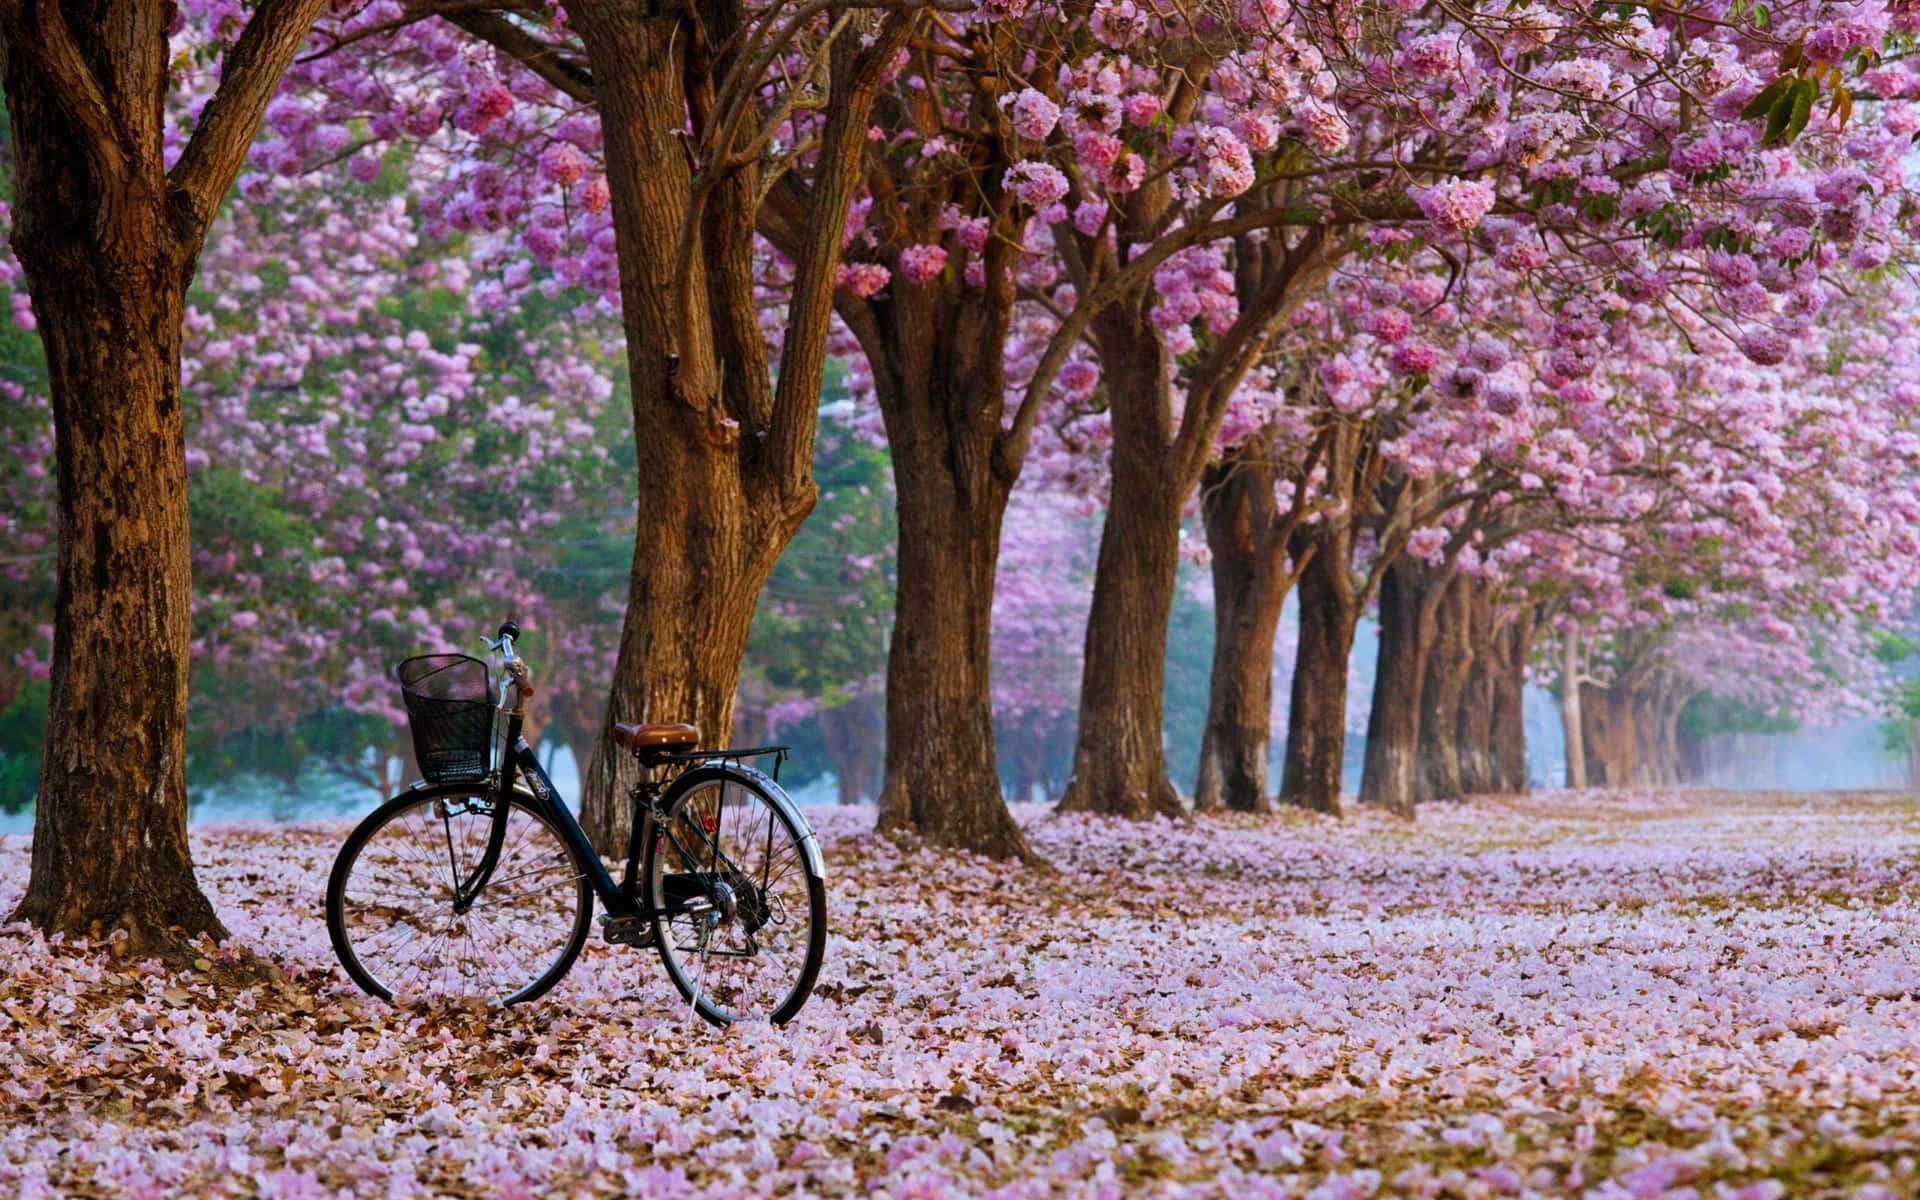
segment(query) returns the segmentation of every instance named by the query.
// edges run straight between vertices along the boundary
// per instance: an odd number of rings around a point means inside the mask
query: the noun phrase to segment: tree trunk
[[[169,930],[227,936],[195,879],[186,832],[185,747],[190,595],[186,468],[179,368],[183,300],[178,273],[151,241],[122,248],[118,261],[68,262],[68,270],[47,270],[69,248],[41,238],[46,226],[23,219],[31,188],[24,188],[14,243],[22,261],[38,265],[32,303],[45,346],[57,433],[59,580],[48,717],[28,890],[13,919],[81,933],[124,928],[142,946],[167,944]],[[15,109],[16,135],[28,116]]]
[[[912,828],[930,842],[1000,858],[1032,856],[1001,795],[991,700],[991,613],[1000,531],[1008,492],[980,479],[955,479],[939,442],[891,440],[898,507],[898,589],[888,665],[886,779],[880,802],[881,828]]]
[[[1289,724],[1280,797],[1282,803],[1334,815],[1341,813],[1346,739],[1347,682],[1351,647],[1360,612],[1355,598],[1336,576],[1349,570],[1345,557],[1321,545],[1299,575],[1299,638],[1290,694]]]
[[[915,830],[929,842],[997,858],[1035,858],[1002,798],[990,683],[992,606],[1002,525],[1015,476],[999,461],[1005,309],[956,280],[940,278],[921,285],[897,277],[887,298],[861,302],[842,295],[842,311],[868,359],[887,434],[895,486],[898,538],[896,598],[886,677],[885,773],[879,801],[879,828]]]
[[[1361,802],[1380,805],[1397,815],[1412,818],[1416,796],[1421,706],[1428,647],[1434,638],[1436,600],[1431,568],[1416,560],[1402,557],[1387,568],[1379,591],[1380,648],[1368,728],[1361,792]]]
[[[1167,637],[1176,584],[1181,513],[1196,478],[1184,476],[1168,439],[1170,420],[1163,348],[1155,332],[1133,305],[1117,305],[1094,324],[1101,332],[1103,372],[1112,403],[1112,477],[1088,621],[1073,773],[1060,804],[1061,810],[1095,812],[1138,818],[1184,811],[1168,776],[1163,743],[1163,698]]]
[[[183,955],[188,937],[227,934],[195,880],[187,836],[184,774],[190,607],[189,529],[180,364],[184,299],[211,218],[236,176],[268,98],[318,12],[321,0],[284,0],[260,5],[223,64],[221,83],[171,174],[164,164],[163,135],[173,5],[152,2],[0,5],[0,61],[15,169],[11,245],[23,269],[46,356],[57,460],[57,589],[48,712],[27,890],[12,919],[87,936],[125,929],[136,951]]]
[[[1585,749],[1588,786],[1615,788],[1632,787],[1636,782],[1636,760],[1630,700],[1623,684],[1605,688],[1584,682],[1581,686],[1582,745]]]
[[[1457,800],[1464,794],[1458,736],[1460,711],[1474,660],[1469,582],[1458,575],[1438,588],[1433,638],[1426,645],[1426,662],[1421,674],[1418,761],[1415,774],[1415,801]]]
[[[1214,585],[1215,639],[1208,712],[1195,797],[1196,808],[1224,808],[1250,812],[1267,810],[1268,746],[1271,736],[1272,671],[1275,636],[1290,581],[1279,533],[1271,439],[1256,437],[1236,447],[1202,476],[1202,508]]]
[[[1528,607],[1497,629],[1492,640],[1493,658],[1490,734],[1494,779],[1493,792],[1525,795],[1530,789],[1524,701],[1527,673],[1536,627],[1535,610]]]
[[[884,720],[879,696],[871,694],[861,694],[840,705],[822,711],[820,715],[827,744],[836,774],[838,802],[843,805],[859,804],[876,795],[879,772],[884,753]]]
[[[1578,627],[1574,625],[1562,634],[1560,681],[1560,703],[1565,751],[1565,786],[1570,789],[1585,789],[1588,785],[1586,749],[1584,743],[1585,719],[1582,712],[1580,679],[1583,667],[1581,659],[1581,637]]]
[[[1454,733],[1462,794],[1477,795],[1505,792],[1494,755],[1494,696],[1501,667],[1496,641],[1506,626],[1496,626],[1491,586],[1479,580],[1462,579],[1467,592],[1468,641],[1471,653],[1466,679],[1458,702]]]
[[[795,262],[777,382],[770,371],[756,290],[755,229],[764,199],[759,169],[751,165],[695,179],[697,152],[727,158],[736,147],[698,142],[721,82],[731,70],[753,71],[739,11],[718,6],[642,20],[623,0],[580,0],[568,8],[591,63],[611,194],[637,447],[636,539],[626,612],[606,716],[583,786],[582,823],[603,852],[625,849],[632,812],[625,795],[639,774],[635,759],[611,744],[611,726],[620,721],[688,721],[698,726],[708,747],[728,739],[739,668],[758,594],[778,557],[816,500],[811,472],[815,419],[842,235],[880,73],[911,27],[897,16],[864,49],[836,40],[819,91],[826,104],[810,190],[799,204]]]

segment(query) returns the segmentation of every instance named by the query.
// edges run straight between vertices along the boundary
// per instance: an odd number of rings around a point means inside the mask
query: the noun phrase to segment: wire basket
[[[425,779],[432,783],[484,781],[491,768],[495,715],[489,670],[484,662],[466,655],[441,654],[412,657],[402,662],[397,669],[419,766]]]

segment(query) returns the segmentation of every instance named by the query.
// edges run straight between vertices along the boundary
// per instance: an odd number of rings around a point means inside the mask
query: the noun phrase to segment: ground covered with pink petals
[[[244,988],[7,928],[0,930],[0,1195],[454,1195],[1325,1196],[1912,1196],[1920,1182],[1920,802],[1883,797],[1568,796],[1433,808],[1410,827],[1362,813],[1343,822],[1295,816],[1132,825],[1031,813],[1021,817],[1055,872],[1013,869],[873,837],[870,810],[812,810],[828,848],[833,938],[817,995],[786,1031],[691,1027],[653,956],[596,944],[547,999],[512,1011],[397,1010],[359,996],[334,966],[320,915],[325,876],[345,825],[198,828],[201,875],[238,939],[278,964],[287,980]],[[26,881],[26,839],[0,839],[0,909],[11,909]]]

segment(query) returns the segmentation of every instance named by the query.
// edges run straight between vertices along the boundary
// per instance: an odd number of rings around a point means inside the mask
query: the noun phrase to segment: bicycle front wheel
[[[663,914],[655,918],[655,939],[668,973],[681,994],[709,1022],[723,1027],[738,1021],[787,1022],[809,995],[824,956],[826,925],[824,882],[812,833],[775,784],[758,773],[731,767],[704,767],[684,775],[663,803],[662,818],[648,841],[643,869],[650,907]]]
[[[455,912],[455,886],[469,878],[488,846],[497,800],[482,789],[441,788],[395,797],[366,818],[351,834],[337,857],[327,891],[327,919],[332,944],[345,970],[362,989],[384,999],[440,998],[508,1004],[534,999],[549,990],[571,967],[589,932],[592,900],[587,874],[557,830],[526,801],[514,797],[498,863],[485,888],[465,912]]]

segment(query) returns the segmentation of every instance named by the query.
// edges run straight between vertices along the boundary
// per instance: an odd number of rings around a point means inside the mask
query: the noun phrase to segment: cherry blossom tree
[[[168,39],[178,10],[156,0],[104,4],[10,3],[0,7],[0,72],[10,125],[13,183],[10,243],[20,265],[45,351],[56,447],[59,593],[55,607],[49,714],[36,819],[32,880],[13,918],[73,933],[119,927],[149,950],[179,949],[181,936],[226,932],[195,881],[186,835],[185,752],[190,573],[180,354],[185,293],[209,227],[235,178],[276,85],[323,7],[322,0],[264,0],[237,32],[188,138],[170,137],[166,101],[181,74],[190,87],[203,77],[174,63]]]
[[[307,62],[304,76],[326,91],[315,122],[287,130],[289,157],[311,156],[328,131],[362,118],[374,139],[438,138],[461,149],[440,200],[447,229],[517,230],[529,251],[570,280],[596,284],[620,307],[631,383],[638,489],[629,598],[605,721],[690,720],[710,739],[725,738],[755,601],[780,552],[815,502],[810,460],[843,229],[875,95],[918,20],[920,8],[789,4],[640,15],[608,0],[591,0],[551,14],[464,4],[371,5],[326,30],[331,50]],[[625,791],[637,768],[603,734],[587,770],[583,821],[601,846],[625,845]],[[777,350],[766,339],[755,228],[774,214],[792,236],[792,272],[777,310]],[[367,73],[352,65],[373,50],[391,55]]]

